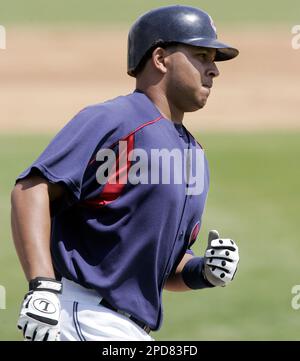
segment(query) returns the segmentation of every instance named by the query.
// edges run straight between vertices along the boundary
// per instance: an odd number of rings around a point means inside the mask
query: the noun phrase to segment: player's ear
[[[157,70],[163,74],[164,74],[168,71],[167,70],[165,62],[166,57],[169,55],[166,49],[159,47],[158,47],[153,51],[152,56],[152,62],[154,66]]]

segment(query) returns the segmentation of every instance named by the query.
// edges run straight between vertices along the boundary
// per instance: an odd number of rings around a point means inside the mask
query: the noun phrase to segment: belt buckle
[[[148,335],[151,331],[151,330],[149,326],[145,325],[144,325],[143,329]]]
[[[129,318],[135,323],[142,329],[147,333],[149,334],[151,330],[149,326],[141,321],[132,316]]]
[[[132,321],[135,323],[147,333],[149,334],[151,330],[149,326],[136,319],[135,317],[123,311],[120,310],[116,311],[120,314],[121,314],[127,317]]]

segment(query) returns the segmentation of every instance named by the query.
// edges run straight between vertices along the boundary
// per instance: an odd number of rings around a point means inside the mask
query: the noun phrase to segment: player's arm
[[[50,248],[50,229],[51,225],[50,208],[50,202],[62,196],[64,189],[61,185],[50,183],[43,178],[36,176],[32,176],[19,181],[14,188],[11,195],[11,222],[13,238],[17,252],[28,282],[36,277],[42,277],[55,278],[51,259]]]
[[[196,257],[189,254],[185,254],[174,274],[170,276],[165,285],[165,289],[172,291],[182,291],[199,289],[216,286],[225,286],[232,281],[236,273],[239,260],[239,255],[238,248],[234,241],[230,239],[220,239],[217,231],[209,231],[208,244],[204,257]]]
[[[11,214],[12,233],[16,249],[26,277],[29,282],[29,291],[26,295],[23,301],[18,322],[18,328],[22,330],[25,339],[38,341],[57,340],[59,333],[60,302],[57,294],[62,291],[62,287],[61,282],[55,280],[54,272],[51,259],[50,246],[51,214],[50,216],[50,203],[60,197],[64,194],[64,188],[60,185],[50,183],[41,177],[31,176],[19,181],[12,191],[11,198],[12,209]]]
[[[169,291],[174,291],[176,292],[192,290],[186,285],[182,277],[182,271],[187,262],[193,258],[195,257],[187,252],[183,257],[177,268],[175,273],[168,278],[165,284],[164,288]]]

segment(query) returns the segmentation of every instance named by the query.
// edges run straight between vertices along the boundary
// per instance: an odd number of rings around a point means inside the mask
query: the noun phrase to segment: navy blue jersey
[[[165,185],[159,174],[155,182],[124,182],[139,160],[129,160],[107,172],[109,180],[113,172],[117,182],[100,183],[96,176],[105,162],[98,157],[102,150],[109,149],[116,155],[116,163],[124,154],[140,150],[151,158],[153,150],[177,151],[182,154],[188,149],[192,152],[202,150],[200,146],[182,125],[177,125],[163,116],[149,98],[141,92],[137,91],[127,96],[122,96],[104,103],[87,107],[77,114],[56,136],[36,161],[19,176],[18,180],[35,173],[40,174],[50,182],[64,184],[69,191],[67,196],[51,204],[52,227],[51,232],[51,251],[55,269],[58,274],[83,286],[97,290],[112,306],[131,314],[147,324],[154,330],[160,327],[162,319],[162,290],[167,279],[175,270],[180,261],[195,240],[199,231],[209,184],[209,173],[206,157],[203,158],[201,193],[188,194],[186,182],[177,182],[173,179]],[[163,167],[158,160],[155,164],[149,162],[144,170],[151,171],[155,166],[159,172]],[[187,168],[190,172],[196,158],[187,157],[182,159],[190,161]],[[120,149],[120,140],[127,146]]]

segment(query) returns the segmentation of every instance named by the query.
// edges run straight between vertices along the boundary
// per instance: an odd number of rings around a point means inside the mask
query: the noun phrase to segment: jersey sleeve
[[[188,248],[186,251],[186,253],[194,256],[195,254],[192,249]]]
[[[63,183],[70,191],[75,201],[80,199],[82,181],[84,173],[88,164],[96,149],[98,149],[106,143],[110,133],[113,132],[106,121],[102,121],[101,117],[101,113],[93,114],[89,108],[85,108],[74,117],[54,138],[38,158],[23,172],[18,177],[16,182],[29,176],[29,175],[38,174],[42,176],[52,183]]]

